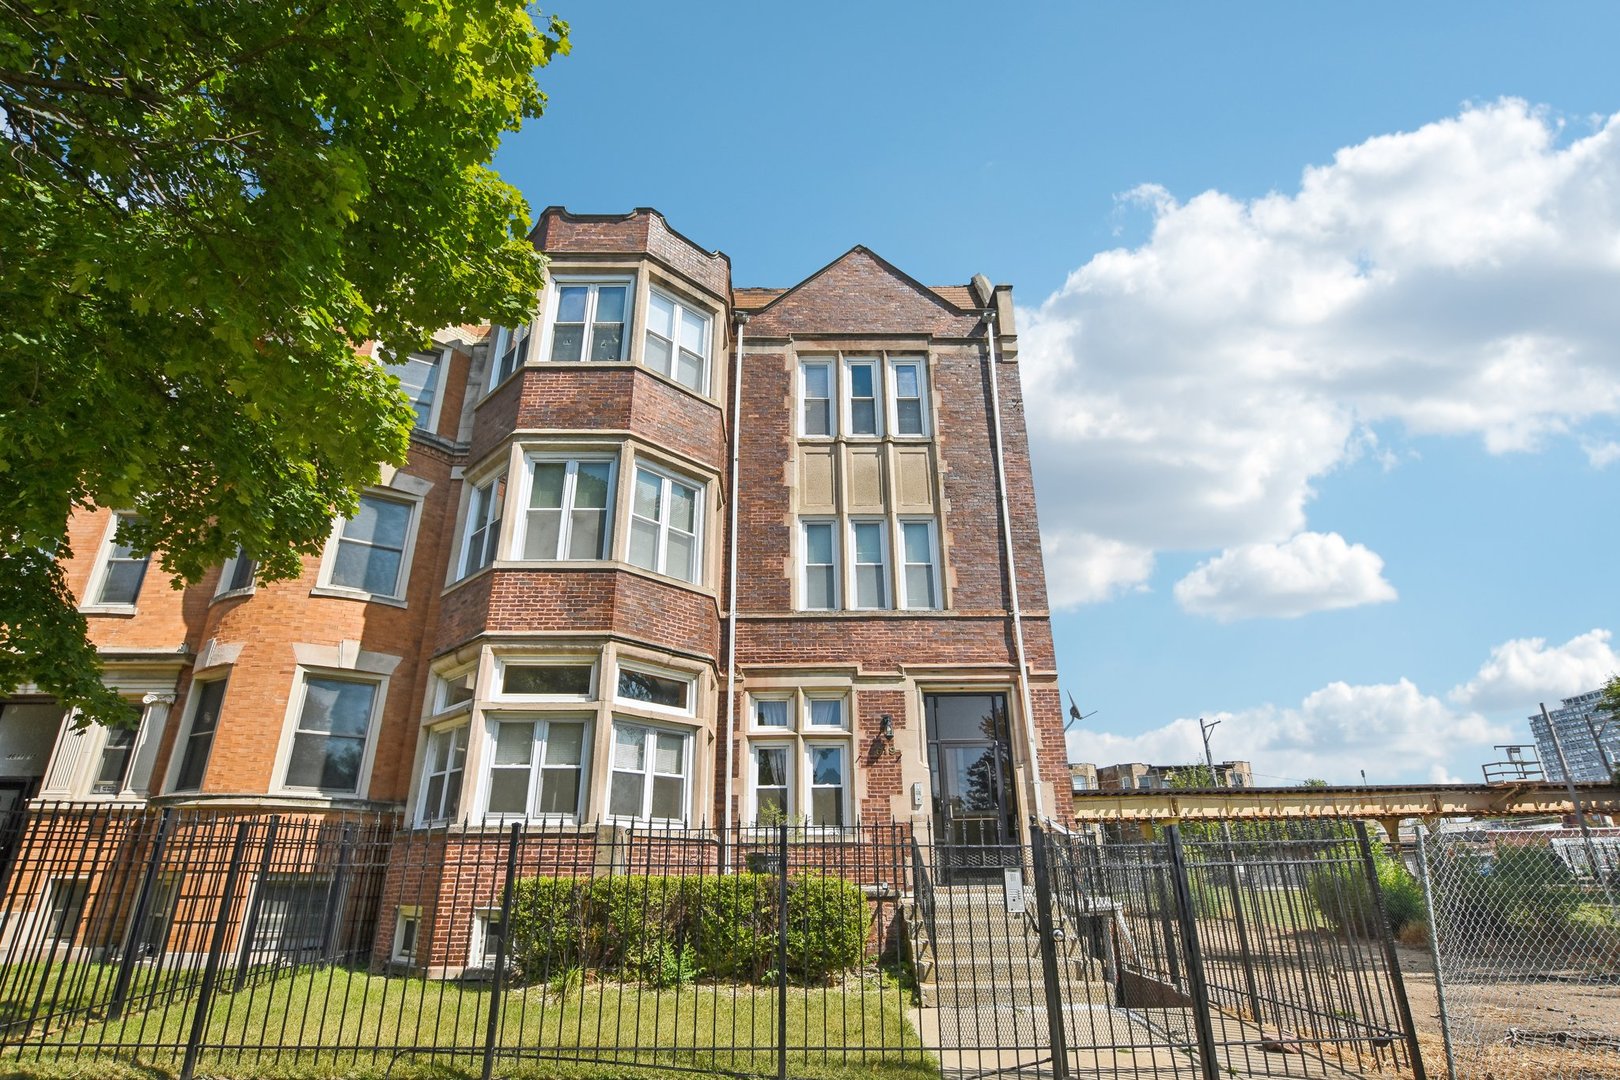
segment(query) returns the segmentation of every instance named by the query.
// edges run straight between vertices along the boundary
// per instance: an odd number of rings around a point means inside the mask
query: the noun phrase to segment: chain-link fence
[[[1620,1074],[1620,840],[1610,837],[1569,838],[1524,831],[1481,831],[1419,836],[1418,859],[1425,881],[1440,1013],[1451,1080],[1612,1080]]]

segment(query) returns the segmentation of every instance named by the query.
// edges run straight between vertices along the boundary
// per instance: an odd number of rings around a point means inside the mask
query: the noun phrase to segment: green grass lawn
[[[324,969],[285,974],[219,994],[208,1018],[199,1074],[211,1076],[355,1076],[416,1074],[451,1077],[477,1075],[488,1024],[489,990],[483,986],[393,977],[343,969]],[[659,990],[632,984],[577,982],[570,986],[513,988],[504,996],[499,1025],[499,1075],[562,1075],[554,1060],[574,1056],[596,1059],[581,1075],[596,1080],[619,1075],[646,1075],[645,1065],[774,1074],[777,1019],[775,989],[700,983]],[[892,981],[871,976],[831,988],[789,988],[786,1043],[794,1076],[936,1075],[905,1015],[910,997]],[[187,1000],[128,1013],[118,1020],[73,1021],[31,1036],[30,1045],[0,1050],[0,1076],[9,1068],[24,1076],[109,1076],[116,1061],[151,1077],[177,1068],[195,1015],[194,997]],[[444,1048],[448,1053],[428,1055],[417,1046]]]

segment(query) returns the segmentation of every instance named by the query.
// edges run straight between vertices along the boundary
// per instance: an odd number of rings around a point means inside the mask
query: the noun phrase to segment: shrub
[[[520,880],[514,887],[511,948],[514,964],[525,982],[545,982],[574,966],[611,977],[640,979],[656,986],[677,985],[702,975],[759,982],[775,964],[777,945],[777,879],[770,875],[746,873],[713,877],[613,876],[590,879],[539,877]],[[808,982],[820,982],[863,963],[870,915],[860,888],[839,878],[815,873],[789,877],[786,944],[790,975]]]
[[[1337,931],[1370,936],[1376,927],[1376,905],[1362,865],[1334,864],[1313,872],[1307,880],[1307,890],[1316,909],[1329,926]],[[1422,885],[1383,844],[1373,843],[1372,851],[1388,929],[1396,937],[1410,924],[1423,922],[1425,917]]]

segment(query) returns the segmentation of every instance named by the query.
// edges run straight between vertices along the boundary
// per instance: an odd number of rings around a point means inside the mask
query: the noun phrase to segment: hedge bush
[[[1365,934],[1376,928],[1376,909],[1372,892],[1360,863],[1353,865],[1342,864],[1313,871],[1307,882],[1307,890],[1316,909],[1331,928],[1342,932]],[[1421,884],[1383,844],[1374,843],[1372,850],[1387,922],[1391,933],[1398,936],[1408,925],[1424,923],[1425,915]]]
[[[777,877],[766,874],[744,873],[723,876],[613,876],[594,878],[542,877],[523,879],[515,883],[510,946],[515,967],[525,982],[543,982],[570,968],[582,968],[605,976],[668,985],[701,976],[763,982],[777,964]],[[788,884],[787,969],[790,978],[816,984],[863,965],[870,915],[860,887],[836,877],[809,873],[790,876]]]

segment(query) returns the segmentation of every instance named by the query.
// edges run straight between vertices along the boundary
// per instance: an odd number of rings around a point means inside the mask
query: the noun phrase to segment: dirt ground
[[[1567,1032],[1605,1037],[1605,1041],[1620,1042],[1620,985],[1596,986],[1555,982],[1448,987],[1459,1080],[1620,1080],[1620,1051],[1609,1049],[1574,1049],[1539,1040]],[[1398,946],[1398,955],[1428,1075],[1438,1080],[1447,1076],[1433,963],[1427,949]],[[1470,1021],[1478,1027],[1474,1040],[1462,1037]],[[1517,1041],[1509,1040],[1509,1028],[1523,1033]]]

